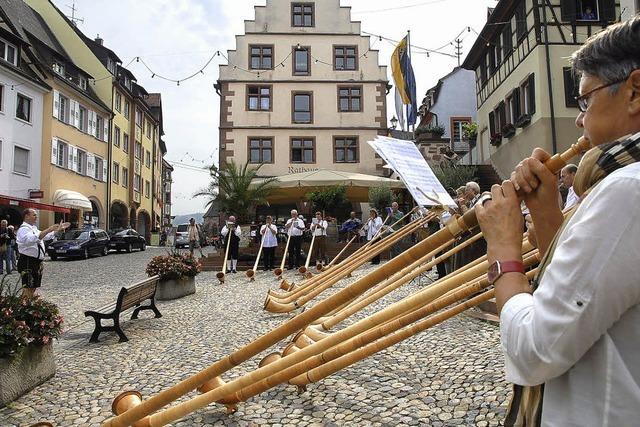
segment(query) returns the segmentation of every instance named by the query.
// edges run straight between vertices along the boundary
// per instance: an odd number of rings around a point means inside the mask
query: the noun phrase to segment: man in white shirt
[[[566,210],[576,205],[579,201],[579,199],[575,192],[573,187],[573,183],[577,170],[577,166],[574,164],[569,164],[561,170],[560,178],[563,186],[568,189],[567,196],[563,209]]]
[[[315,239],[313,251],[312,258],[316,260],[316,264],[320,264],[327,262],[326,257],[326,239],[327,233],[328,223],[323,217],[322,213],[318,211],[315,215],[315,217],[311,226],[311,231],[315,237]]]
[[[371,241],[378,236],[379,232],[383,225],[382,219],[378,216],[378,212],[375,208],[371,208],[369,213],[370,215],[368,220],[365,224],[363,228],[366,232],[367,241]],[[380,263],[380,254],[379,254],[372,258],[371,262],[374,266]]]
[[[582,160],[574,185],[587,172],[586,188],[575,189],[583,198],[572,217],[565,222],[557,202],[557,178],[542,164],[550,155],[539,149],[517,166],[511,180],[492,188],[492,200],[476,207],[477,216],[488,244],[487,260],[494,265],[508,261],[521,261],[522,219],[516,188],[521,190],[534,222],[538,247],[543,254],[549,251],[550,259],[533,295],[525,275],[512,269],[493,279],[501,322],[501,340],[506,359],[506,380],[528,387],[544,384],[541,406],[534,413],[541,424],[547,426],[633,426],[640,417],[640,286],[640,149],[640,16],[628,21],[610,26],[591,39],[573,55],[573,68],[581,77],[578,104],[581,111],[575,122],[594,147]],[[517,394],[505,425],[517,424],[529,408],[522,396]],[[586,159],[592,153],[598,154],[595,168]],[[624,213],[611,222],[611,207]],[[625,162],[616,164],[621,153],[626,155]]]
[[[34,209],[28,208],[23,211],[23,223],[19,228],[16,235],[16,240],[18,247],[19,257],[17,265],[18,270],[21,275],[25,295],[34,295],[36,288],[41,286],[43,267],[42,262],[45,256],[45,249],[43,241],[48,235],[68,227],[68,223],[55,224],[42,231],[36,227],[37,213]]]
[[[227,262],[227,273],[237,273],[237,263],[239,252],[239,248],[240,238],[242,234],[240,225],[236,225],[236,220],[235,216],[230,216],[222,229],[220,233],[225,239],[225,252],[229,244],[228,252],[229,251]],[[230,239],[230,242],[227,243],[226,239]],[[233,232],[229,233],[230,229]]]
[[[262,225],[260,231],[261,239],[263,239],[262,246],[263,244],[263,249],[264,271],[271,271],[274,267],[274,260],[275,250],[278,244],[277,239],[277,229],[276,225],[272,223],[272,216],[266,216],[266,224]]]
[[[295,209],[291,211],[291,218],[286,221],[285,228],[290,238],[288,253],[289,260],[288,265],[289,270],[300,267],[300,254],[303,232],[305,229],[304,221],[298,217],[298,213]]]

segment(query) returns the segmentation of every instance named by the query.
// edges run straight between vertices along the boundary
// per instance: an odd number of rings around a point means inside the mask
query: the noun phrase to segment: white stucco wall
[[[620,0],[620,8],[623,12],[622,13],[622,20],[627,20],[634,16],[635,14],[640,13],[640,0]]]
[[[475,85],[475,72],[460,68],[444,79],[436,103],[430,110],[437,115],[439,124],[445,128],[444,138],[451,138],[450,121],[450,117],[471,117],[472,121],[476,121],[477,111]]]
[[[0,83],[3,87],[2,105],[0,109],[0,142],[1,146],[0,161],[0,194],[14,197],[29,198],[28,189],[40,189],[43,106],[43,90],[32,84],[27,80],[0,68]],[[27,176],[14,172],[14,146],[16,146],[29,150],[29,170]],[[17,97],[19,93],[31,99],[31,122],[29,123],[16,118],[16,111]]]

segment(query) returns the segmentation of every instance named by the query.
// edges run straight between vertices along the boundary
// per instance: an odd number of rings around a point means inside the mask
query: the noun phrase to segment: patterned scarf
[[[640,132],[630,136],[626,136],[613,142],[597,146],[587,151],[580,162],[573,184],[574,190],[582,201],[596,185],[612,172],[630,164],[640,161]],[[509,406],[505,420],[505,426],[532,427],[541,425],[542,406],[544,391],[544,384],[533,386],[522,386],[513,384],[513,396]],[[533,281],[532,286],[533,291],[536,290],[547,267],[551,261],[558,242],[558,238],[577,209],[576,205],[572,210],[566,212],[564,221],[555,236],[550,246],[541,261],[537,275]]]

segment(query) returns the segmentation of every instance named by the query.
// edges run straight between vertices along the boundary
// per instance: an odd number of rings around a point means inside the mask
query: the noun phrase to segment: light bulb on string
[[[177,82],[177,86],[180,86],[180,82],[179,79]]]

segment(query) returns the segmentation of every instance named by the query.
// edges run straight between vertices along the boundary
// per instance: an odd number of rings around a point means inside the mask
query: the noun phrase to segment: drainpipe
[[[112,130],[113,126],[113,115],[110,120],[109,129],[109,135],[107,139],[108,148],[107,171],[107,192],[106,209],[105,228],[107,232],[111,227],[110,209],[111,207],[111,198],[112,168],[112,142],[113,134]],[[112,101],[113,104],[113,98]]]
[[[547,6],[543,4],[543,19],[545,39],[545,50],[547,74],[548,86],[548,91],[550,107],[552,140],[552,154],[558,153],[557,144],[557,139],[555,117],[554,101],[552,88],[551,65],[551,60],[549,47],[547,19],[546,10]]]

